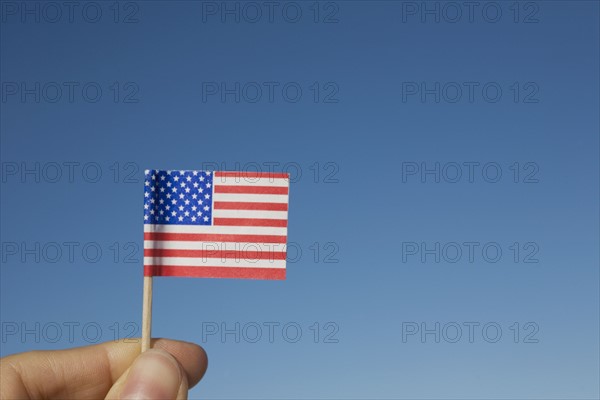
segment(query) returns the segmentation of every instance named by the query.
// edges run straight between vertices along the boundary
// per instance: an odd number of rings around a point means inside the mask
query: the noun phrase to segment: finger
[[[121,341],[59,351],[39,351],[17,354],[0,359],[0,374],[2,378],[0,388],[0,398],[47,398],[74,399],[91,398],[95,399],[104,398],[112,386],[133,362],[140,353],[141,347],[139,341],[136,343]],[[207,357],[203,349],[195,344],[164,339],[153,340],[153,348],[163,349],[174,356],[182,366],[191,387],[201,379],[207,367]]]
[[[208,358],[205,350],[201,347],[192,343],[172,340],[160,339],[152,339],[152,348],[159,348],[164,350],[173,355],[182,366],[187,376],[188,383],[190,388],[195,386],[204,375],[208,366]],[[181,344],[185,344],[187,346],[182,346]]]
[[[188,387],[187,375],[179,362],[169,353],[160,349],[151,349],[138,356],[132,365],[117,381],[113,386],[107,395],[105,399],[145,399],[147,400],[158,399],[162,400],[187,399]]]

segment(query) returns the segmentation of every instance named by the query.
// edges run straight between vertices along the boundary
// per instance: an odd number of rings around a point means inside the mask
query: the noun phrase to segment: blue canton
[[[144,185],[144,224],[198,225],[211,225],[212,221],[213,174],[209,171],[197,171],[185,170],[181,171],[163,170],[146,170]]]

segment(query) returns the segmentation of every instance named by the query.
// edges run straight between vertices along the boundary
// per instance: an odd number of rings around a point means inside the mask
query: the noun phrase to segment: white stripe
[[[239,186],[266,186],[285,187],[289,187],[289,180],[285,178],[259,178],[245,177],[215,177],[212,182],[216,185]]]
[[[191,233],[214,234],[243,234],[266,235],[272,235],[287,236],[287,227],[272,227],[250,226],[218,226],[196,225],[176,225],[154,224],[144,224],[144,232],[177,233]]]
[[[242,260],[228,259],[224,260],[220,258],[199,258],[177,257],[144,257],[144,265],[160,265],[183,266],[199,267],[204,266],[235,267],[266,268],[285,269],[286,265],[286,260],[271,260],[241,259]]]
[[[214,217],[239,218],[247,218],[270,219],[287,219],[288,215],[287,211],[280,211],[258,210],[230,210],[216,209],[212,212]]]
[[[286,251],[287,246],[283,243],[261,243],[239,242],[214,242],[192,241],[160,241],[144,240],[144,249],[162,249],[185,250],[223,250],[246,251],[283,252],[281,251]]]
[[[246,202],[254,202],[277,203],[288,203],[288,195],[259,194],[216,193],[214,193],[213,201],[218,201]]]

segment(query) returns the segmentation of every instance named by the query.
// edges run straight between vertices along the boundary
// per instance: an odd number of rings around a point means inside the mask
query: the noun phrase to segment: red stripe
[[[214,187],[214,193],[225,193],[248,194],[288,194],[288,187],[264,186],[234,186],[215,184]]]
[[[287,236],[271,235],[232,234],[205,234],[183,233],[148,232],[144,232],[144,240],[165,241],[191,241],[224,242],[238,242],[261,243],[286,243]]]
[[[216,226],[253,226],[276,227],[287,227],[287,220],[281,219],[269,219],[247,218],[213,218],[213,224]]]
[[[225,260],[229,259],[240,260],[282,260],[286,259],[286,252],[262,250],[243,250],[239,251],[231,250],[198,250],[166,249],[144,249],[144,257],[164,257],[215,258],[219,258]]]
[[[241,171],[219,171],[215,173],[215,177],[232,177],[255,178],[278,178],[289,179],[289,173],[273,173],[263,172]]]
[[[230,210],[234,209],[241,210],[258,210],[281,211],[288,211],[288,203],[272,203],[250,202],[231,202],[215,201],[213,207],[214,210],[221,209],[226,209]]]
[[[277,268],[229,267],[199,267],[177,266],[158,266],[154,265],[150,266],[146,265],[144,268],[144,276],[198,277],[205,278],[225,278],[250,279],[286,280],[286,270]]]

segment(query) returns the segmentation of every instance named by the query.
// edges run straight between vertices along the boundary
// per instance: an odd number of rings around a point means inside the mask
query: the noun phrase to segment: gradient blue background
[[[209,161],[235,169],[235,162],[297,162],[303,176],[291,186],[289,239],[303,248],[302,259],[289,265],[287,281],[250,281],[155,278],[153,335],[194,341],[204,345],[211,361],[205,378],[191,393],[191,398],[599,398],[599,5],[593,1],[538,1],[537,23],[513,23],[510,2],[499,2],[504,13],[499,23],[488,23],[477,13],[473,22],[421,22],[417,15],[402,23],[402,1],[338,1],[337,24],[313,23],[310,2],[299,2],[304,14],[299,23],[288,23],[277,13],[274,22],[238,23],[210,15],[204,23],[201,1],[141,1],[133,24],[114,23],[110,2],[101,2],[104,16],[99,23],[87,23],[76,13],[74,22],[38,23],[8,15],[1,25],[1,82],[99,82],[104,93],[97,104],[81,100],[37,103],[12,96],[1,103],[1,155],[3,163],[96,162],[104,169],[99,183],[87,183],[79,176],[54,183],[7,177],[1,187],[1,242],[98,242],[104,250],[99,263],[61,261],[52,263],[6,255],[0,271],[1,322],[5,324],[96,323],[103,328],[102,340],[112,340],[111,325],[141,324],[142,270],[139,251],[135,263],[114,262],[108,246],[113,242],[142,244],[142,169],[147,168],[194,169]],[[479,174],[474,183],[422,183],[415,176],[402,183],[402,162],[496,162],[503,166],[503,178],[496,184],[485,183]],[[402,263],[402,242],[465,242],[499,242],[505,252],[501,262],[421,262],[417,256]],[[402,101],[402,81],[429,82],[498,82],[504,90],[502,100],[491,104],[478,97],[472,102]],[[220,101],[216,95],[203,102],[202,82],[298,82],[304,90],[302,100],[293,104],[276,97],[274,102]],[[483,340],[436,343],[430,335],[425,344],[415,336],[402,343],[402,323],[497,322],[504,330],[497,344]],[[299,343],[287,343],[279,333],[272,344],[263,337],[257,344],[214,336],[202,343],[202,322],[241,322],[297,322],[304,330]],[[0,343],[2,356],[27,350],[62,348],[88,344],[79,329],[72,344],[66,339],[66,329],[57,343],[12,334]],[[509,244],[537,242],[539,264],[513,263]],[[138,84],[137,103],[113,103],[109,86],[114,81]],[[538,103],[514,103],[508,87],[514,82],[536,82]],[[512,183],[510,164],[536,162],[539,184]],[[309,86],[314,82],[338,84],[337,103],[314,103]],[[514,343],[509,325],[536,322],[538,343]],[[310,244],[336,242],[338,263],[315,262]],[[310,325],[336,323],[338,343],[314,343]],[[326,162],[336,163],[338,183],[323,183]],[[122,183],[126,162],[135,162],[137,183]],[[120,163],[120,183],[113,183],[112,164]],[[321,171],[317,184],[311,166],[317,161]]]

